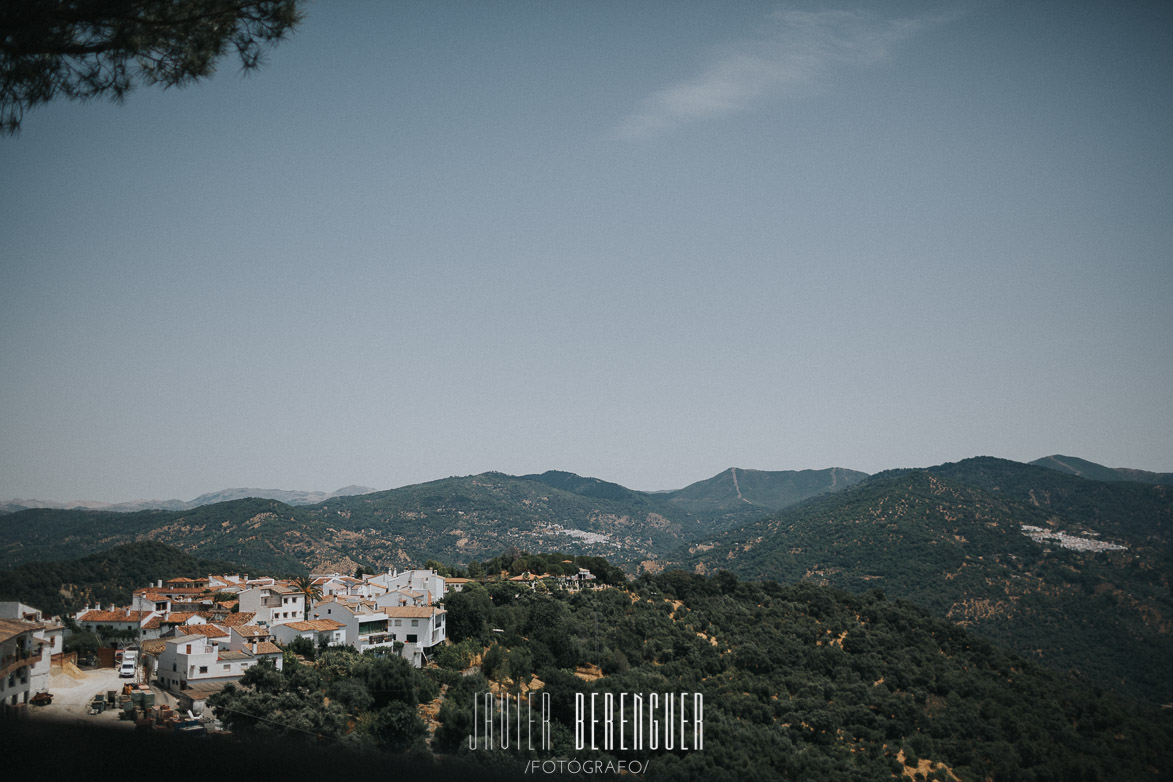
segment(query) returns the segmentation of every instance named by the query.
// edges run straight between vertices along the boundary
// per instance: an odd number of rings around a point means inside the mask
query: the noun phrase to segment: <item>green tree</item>
[[[368,730],[379,746],[392,751],[402,751],[409,747],[412,743],[426,734],[426,727],[413,706],[400,702],[392,702],[373,714]]]
[[[102,97],[121,101],[137,84],[183,86],[212,75],[220,58],[233,50],[245,71],[259,67],[266,49],[289,35],[301,20],[303,0],[22,0],[0,4],[0,132],[17,133],[26,111],[59,97],[85,100]]]
[[[322,598],[322,593],[321,589],[310,577],[304,576],[299,576],[293,580],[293,585],[305,598],[305,604],[307,613],[314,603]]]
[[[452,642],[459,642],[468,638],[482,638],[485,634],[487,623],[493,607],[487,591],[479,585],[471,584],[461,591],[449,594],[444,602],[447,613],[447,635]]]

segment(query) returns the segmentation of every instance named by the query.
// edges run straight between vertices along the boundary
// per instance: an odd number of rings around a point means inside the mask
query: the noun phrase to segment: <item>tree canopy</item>
[[[18,133],[25,112],[59,97],[86,100],[105,96],[120,102],[137,84],[183,86],[213,74],[220,58],[234,50],[244,70],[258,68],[267,49],[289,35],[301,20],[303,0],[23,0],[0,4],[0,133]]]

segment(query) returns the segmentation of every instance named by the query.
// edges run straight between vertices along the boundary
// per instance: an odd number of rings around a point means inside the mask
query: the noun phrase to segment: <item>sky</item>
[[[138,88],[123,104],[57,102],[27,113],[20,136],[0,140],[0,498],[114,501],[177,498],[238,486],[329,491],[353,483],[380,489],[490,470],[521,474],[559,468],[645,490],[678,488],[731,467],[771,470],[842,467],[871,472],[989,455],[1025,461],[1060,452],[1109,465],[1173,472],[1173,3],[919,2],[781,4],[769,2],[314,2],[300,28],[248,76],[226,59],[214,78],[183,89]]]

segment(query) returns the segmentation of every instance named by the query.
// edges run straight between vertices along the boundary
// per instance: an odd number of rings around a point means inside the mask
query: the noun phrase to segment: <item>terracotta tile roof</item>
[[[11,619],[0,619],[0,641],[6,641],[16,637],[24,633],[44,628],[44,624],[27,622],[23,620]]]
[[[170,584],[191,583],[194,580],[184,577],[178,577],[167,580],[165,583]]]
[[[283,654],[282,649],[274,643],[266,641],[257,644],[254,654],[258,655],[279,654]]]
[[[272,634],[271,630],[267,628],[262,628],[255,625],[246,625],[242,626],[234,626],[230,629],[245,638],[267,637]]]
[[[142,589],[134,590],[133,594],[155,602],[164,602],[170,600],[167,596],[156,591],[152,591],[153,588],[144,588]]]
[[[197,614],[197,612],[174,612],[167,615],[163,621],[170,624],[185,624],[189,619]]]
[[[435,613],[444,613],[444,610],[429,606],[398,606],[396,607],[388,607],[382,610],[388,617],[405,618],[425,618],[430,617]]]
[[[147,654],[158,655],[165,651],[166,645],[166,640],[158,639],[144,641],[141,645],[142,651]]]
[[[78,622],[140,622],[152,613],[147,611],[129,611],[125,609],[119,609],[111,611],[90,610],[77,619]]]
[[[292,628],[300,632],[309,631],[332,631],[346,626],[332,619],[315,619],[306,621],[285,623],[285,626]]]
[[[185,625],[181,628],[191,635],[202,635],[210,638],[229,637],[230,631],[215,624],[199,624],[197,625]]]
[[[468,583],[472,581],[472,579],[466,578],[461,578],[449,577],[444,579],[446,583],[453,584],[461,584]]]
[[[218,624],[231,627],[246,625],[252,622],[257,612],[237,612],[228,614],[222,619],[218,620]]]

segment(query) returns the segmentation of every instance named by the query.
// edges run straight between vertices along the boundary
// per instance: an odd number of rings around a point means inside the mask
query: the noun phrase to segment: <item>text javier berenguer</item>
[[[575,693],[573,731],[576,750],[635,751],[673,750],[678,751],[701,750],[704,742],[703,693]],[[533,696],[501,696],[485,693],[474,699],[473,732],[469,737],[469,749],[551,750],[550,717],[550,694],[541,693],[539,711],[535,713]]]

